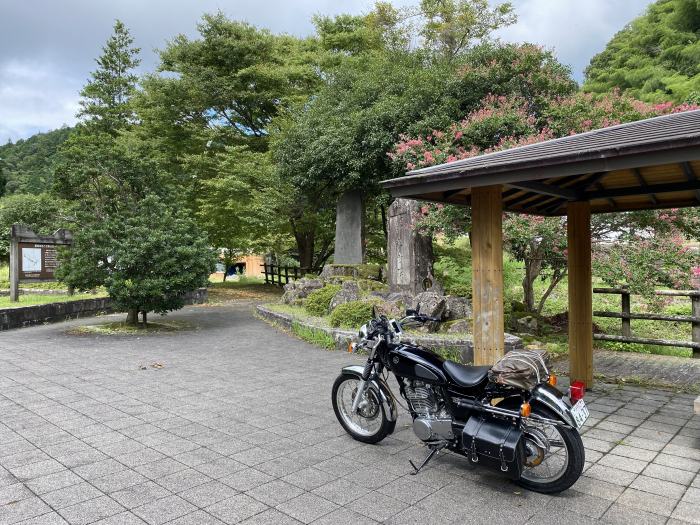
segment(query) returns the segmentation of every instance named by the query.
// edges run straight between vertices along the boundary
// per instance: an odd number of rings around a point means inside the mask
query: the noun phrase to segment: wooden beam
[[[681,162],[681,166],[686,176],[689,181],[696,181],[697,178],[692,167],[689,162]],[[700,189],[695,191],[696,198],[700,201]]]
[[[574,183],[566,187],[579,194],[587,190],[592,185],[599,181],[608,172],[597,172],[584,177],[586,178],[581,181],[581,175],[576,175],[573,181]],[[544,213],[551,213],[566,204],[566,200],[558,200],[552,203],[552,197],[543,196],[527,204],[530,206],[535,206],[535,209]]]
[[[568,267],[569,323],[569,343],[570,377],[571,381],[579,380],[584,382],[587,388],[591,388],[593,384],[592,345],[592,295],[590,203],[585,201],[582,202],[568,202],[567,207]]]
[[[587,200],[591,200],[605,198],[611,198],[648,194],[658,194],[696,190],[700,190],[700,180],[694,180],[694,181],[648,185],[643,188],[636,187],[622,188],[604,188],[600,187],[594,191],[586,192],[582,194],[582,199]]]
[[[648,187],[648,185],[640,171],[639,168],[633,168],[632,170],[634,174],[637,179],[640,186],[644,188]],[[648,195],[653,204],[658,205],[659,203],[657,198],[655,194],[652,193]]]
[[[459,193],[465,189],[463,188],[456,188],[458,189],[449,190],[444,192],[443,194],[443,198],[446,199],[450,198],[454,195]]]
[[[579,193],[566,187],[561,187],[535,181],[529,181],[525,182],[516,182],[510,183],[507,185],[517,188],[548,196],[559,197],[569,200],[578,200],[579,196]]]
[[[472,286],[473,306],[473,329],[474,365],[493,365],[504,353],[503,271],[502,230],[502,187],[498,185],[472,188],[472,228],[471,232],[473,280]]]

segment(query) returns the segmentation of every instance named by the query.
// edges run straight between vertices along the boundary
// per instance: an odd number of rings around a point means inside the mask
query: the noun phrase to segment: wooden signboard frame
[[[69,230],[59,229],[53,235],[39,236],[22,224],[14,224],[11,228],[10,251],[10,300],[15,302],[19,300],[19,282],[42,282],[55,281],[54,273],[58,263],[57,251],[58,247],[71,245],[74,238]]]

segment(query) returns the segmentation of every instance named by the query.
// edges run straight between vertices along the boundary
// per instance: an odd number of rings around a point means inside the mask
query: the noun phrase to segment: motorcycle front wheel
[[[393,424],[388,418],[376,392],[371,388],[366,389],[364,397],[360,404],[356,413],[352,413],[352,407],[361,381],[357,376],[349,374],[342,374],[335,380],[332,391],[332,402],[335,414],[340,424],[355,440],[372,444],[380,442],[393,430]]]
[[[523,487],[533,491],[549,494],[563,491],[571,487],[579,478],[583,469],[585,458],[585,452],[582,440],[578,432],[574,429],[544,424],[528,424],[524,430],[523,438],[525,443],[526,455],[526,460],[519,483]],[[546,418],[555,419],[555,414],[543,407],[533,407],[533,412]]]

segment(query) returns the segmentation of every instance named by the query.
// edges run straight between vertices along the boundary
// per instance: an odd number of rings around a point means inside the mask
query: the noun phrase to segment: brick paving
[[[196,324],[197,330],[141,337],[66,336],[66,327],[97,321],[93,319],[7,332],[0,335],[0,523],[36,524],[245,524],[486,523],[700,523],[700,416],[692,415],[692,395],[636,387],[600,386],[588,396],[591,416],[584,433],[587,456],[586,473],[572,489],[556,497],[527,492],[491,473],[471,468],[465,460],[447,453],[418,476],[410,476],[409,459],[422,459],[424,452],[403,414],[393,435],[377,446],[363,445],[347,437],[334,418],[330,402],[330,387],[341,366],[363,359],[358,356],[320,350],[278,331],[254,318],[248,306],[191,307],[171,316]]]

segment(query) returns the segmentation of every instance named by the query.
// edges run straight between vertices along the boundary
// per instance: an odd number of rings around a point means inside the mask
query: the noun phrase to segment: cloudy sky
[[[156,50],[177,33],[195,36],[197,21],[203,13],[221,10],[232,18],[241,19],[277,32],[305,35],[313,31],[310,19],[313,14],[362,13],[371,9],[373,0],[10,0],[0,0],[0,143],[27,137],[35,133],[74,123],[78,104],[78,92],[87,79],[101,46],[109,35],[115,18],[122,19],[132,32],[138,46],[142,48],[142,72],[154,69],[157,63]],[[503,40],[538,43],[554,49],[560,60],[572,67],[576,79],[581,81],[583,70],[592,56],[603,48],[610,37],[632,19],[643,12],[648,0],[513,0],[519,19],[517,25],[502,30],[499,35]],[[416,3],[409,0],[394,0],[395,4]]]

